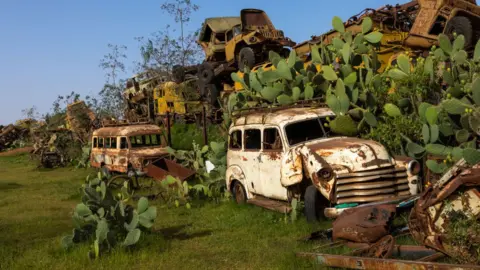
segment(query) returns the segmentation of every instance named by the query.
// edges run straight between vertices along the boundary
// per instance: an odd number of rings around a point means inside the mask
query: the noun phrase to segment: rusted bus
[[[336,135],[325,125],[327,117],[334,118],[334,114],[326,105],[317,107],[274,109],[272,108],[249,112],[235,116],[229,131],[229,148],[227,154],[227,186],[231,191],[236,182],[244,186],[247,201],[259,196],[282,201],[289,201],[294,198],[302,199],[305,195],[306,187],[313,185],[323,197],[330,202],[325,207],[348,203],[366,203],[418,194],[419,172],[419,165],[417,161],[406,158],[397,160],[389,154],[383,145],[373,141]],[[334,218],[342,209],[328,208],[324,211]]]
[[[90,160],[92,167],[100,168],[104,167],[110,171],[114,171],[124,173],[134,172],[138,175],[142,175],[146,173],[146,168],[152,161],[169,154],[166,150],[166,142],[163,131],[158,126],[152,125],[127,125],[129,126],[106,127],[95,130],[92,137],[92,148]]]

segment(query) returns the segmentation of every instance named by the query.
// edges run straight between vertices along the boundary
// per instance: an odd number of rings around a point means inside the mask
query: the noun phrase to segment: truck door
[[[261,128],[246,128],[244,131],[244,150],[242,154],[242,159],[241,164],[245,174],[247,187],[244,187],[250,191],[250,192],[258,194],[262,194],[263,192],[262,182],[259,176],[259,168],[260,164],[259,160],[261,149]]]
[[[262,182],[262,195],[266,197],[281,200],[287,200],[287,189],[281,185],[281,172],[283,149],[281,134],[277,127],[266,127],[263,129],[262,140],[262,150],[259,155],[259,178]]]

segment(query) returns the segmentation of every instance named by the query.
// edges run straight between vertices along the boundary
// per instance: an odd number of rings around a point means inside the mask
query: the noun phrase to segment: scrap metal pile
[[[345,246],[355,249],[346,255],[336,255],[324,253],[297,253],[298,256],[313,258],[326,266],[356,269],[480,269],[480,226],[478,220],[480,216],[480,164],[468,167],[463,158],[436,182],[430,186],[419,196],[415,196],[403,201],[393,201],[368,204],[345,210],[335,221],[332,228],[326,231],[313,233],[307,240],[318,238],[329,238],[331,242],[321,247],[331,248],[341,246]],[[407,226],[394,226],[393,222],[396,215],[410,211]],[[410,235],[421,246],[409,245],[403,245],[395,243],[397,238]],[[462,265],[434,262],[446,258]]]
[[[7,126],[0,129],[0,151],[4,151],[6,149],[11,147],[16,141],[21,140],[28,135],[29,130],[27,129],[11,124]]]
[[[64,166],[76,159],[82,157],[83,149],[89,142],[93,131],[99,125],[94,113],[88,107],[83,101],[77,101],[67,106],[65,117],[58,121],[55,126],[49,126],[45,125],[39,128],[34,129],[31,133],[31,138],[33,142],[33,150],[31,154],[32,159],[37,160],[41,167],[51,168],[55,167]]]

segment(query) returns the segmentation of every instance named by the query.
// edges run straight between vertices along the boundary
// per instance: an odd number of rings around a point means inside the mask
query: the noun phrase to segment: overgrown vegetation
[[[392,65],[382,73],[378,73],[379,65],[377,50],[383,34],[372,29],[372,21],[366,17],[362,23],[362,32],[355,36],[346,31],[341,20],[336,16],[332,23],[335,30],[340,33],[330,44],[320,44],[312,49],[312,63],[305,65],[292,50],[289,59],[283,59],[275,53],[270,53],[270,60],[275,68],[265,71],[261,68],[255,72],[246,71],[244,78],[240,78],[237,73],[232,73],[232,79],[242,84],[245,90],[229,97],[229,111],[254,104],[291,104],[300,100],[318,98],[323,99],[337,116],[327,124],[335,133],[350,136],[360,136],[381,141],[393,154],[405,154],[418,159],[431,155],[443,157],[443,162],[438,164],[433,160],[427,160],[427,167],[435,173],[442,173],[462,157],[469,163],[474,164],[480,161],[480,154],[477,150],[476,139],[480,131],[480,80],[478,76],[480,56],[480,42],[476,46],[474,55],[470,59],[464,48],[464,37],[458,34],[452,42],[446,35],[439,35],[440,48],[433,47],[429,56],[424,58],[413,55],[409,57],[407,52],[398,56]]]
[[[446,228],[446,239],[449,244],[456,248],[449,249],[451,250],[457,251],[457,254],[453,254],[458,262],[466,264],[478,264],[480,261],[480,241],[478,241],[478,235],[480,235],[480,224],[477,216],[471,213],[466,213],[459,211],[451,211],[448,215],[448,222]]]

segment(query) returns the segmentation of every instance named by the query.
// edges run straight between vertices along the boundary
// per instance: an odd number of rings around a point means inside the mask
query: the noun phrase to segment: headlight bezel
[[[420,173],[421,169],[420,163],[417,160],[413,159],[409,161],[407,165],[407,172],[412,175],[418,175]]]

